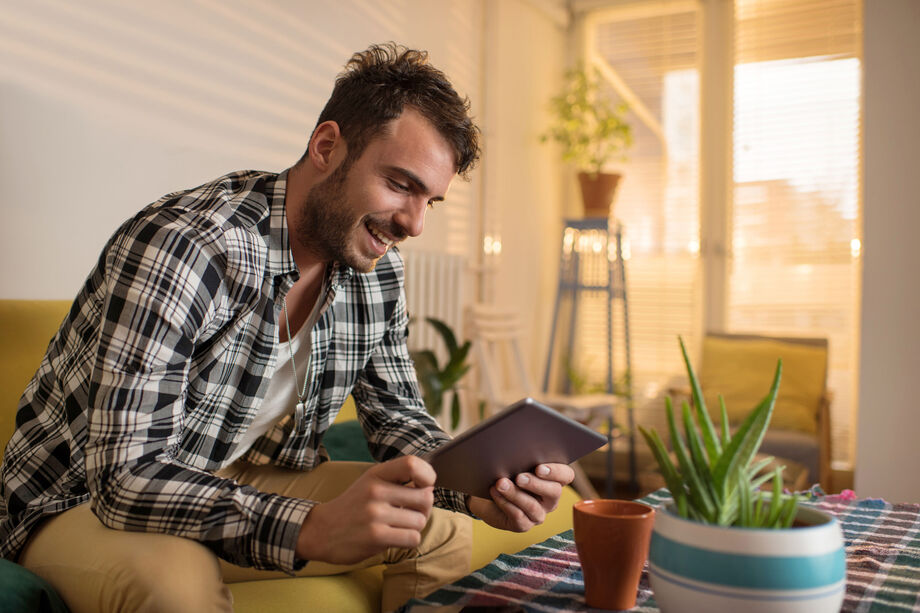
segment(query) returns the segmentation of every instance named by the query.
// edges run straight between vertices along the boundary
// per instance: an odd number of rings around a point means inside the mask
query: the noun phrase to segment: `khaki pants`
[[[87,503],[48,520],[32,535],[19,559],[20,563],[46,580],[57,589],[73,613],[92,613],[114,611],[149,612],[158,611],[179,612],[232,611],[232,597],[226,583],[288,577],[281,571],[264,571],[238,567],[219,559],[199,542],[163,534],[118,531],[104,527],[92,513]],[[382,609],[389,612],[411,598],[423,596],[469,572],[472,526],[468,516],[434,508],[418,547],[410,550],[393,548],[353,566],[340,566],[319,562],[309,562],[296,576],[315,576],[337,574],[385,563]],[[256,467],[238,463],[220,474],[264,491],[321,501],[332,499],[346,489],[370,464],[346,462],[327,462],[308,473],[271,467]]]

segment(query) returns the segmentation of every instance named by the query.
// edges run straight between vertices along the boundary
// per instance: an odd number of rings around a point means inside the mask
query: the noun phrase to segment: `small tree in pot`
[[[578,175],[585,207],[585,215],[607,217],[620,174],[605,172],[606,166],[613,161],[626,160],[626,153],[633,143],[632,128],[625,118],[629,107],[624,103],[616,103],[602,93],[600,86],[600,74],[596,69],[590,72],[580,67],[567,71],[564,91],[550,99],[550,107],[554,120],[549,130],[540,137],[543,142],[552,141],[561,144],[563,161],[572,163],[580,170]]]
[[[674,505],[657,515],[649,556],[649,567],[654,597],[663,611],[703,610],[716,612],[751,611],[787,612],[798,611],[839,611],[845,591],[845,557],[840,526],[834,517],[811,508],[799,508],[797,496],[782,494],[781,467],[766,475],[759,474],[774,458],[754,459],[771,418],[782,374],[782,363],[779,359],[769,394],[756,406],[736,432],[730,432],[725,404],[721,402],[721,432],[717,432],[706,408],[702,392],[682,340],[680,344],[691,385],[695,411],[684,401],[682,411],[683,436],[679,430],[670,399],[666,400],[667,423],[676,461],[672,461],[664,442],[656,431],[638,428],[650,446],[674,500]],[[772,494],[760,490],[772,478]]]

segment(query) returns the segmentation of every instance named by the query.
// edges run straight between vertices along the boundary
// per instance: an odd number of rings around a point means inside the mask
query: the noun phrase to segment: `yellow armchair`
[[[744,334],[708,333],[703,340],[698,376],[707,408],[715,421],[720,417],[719,395],[724,398],[731,426],[736,426],[766,394],[770,386],[778,358],[783,359],[783,375],[770,427],[761,446],[761,453],[793,461],[808,468],[807,483],[819,482],[826,488],[830,486],[831,439],[830,434],[830,395],[826,387],[828,360],[828,341],[824,338],[775,337]],[[671,390],[689,396],[689,389]]]

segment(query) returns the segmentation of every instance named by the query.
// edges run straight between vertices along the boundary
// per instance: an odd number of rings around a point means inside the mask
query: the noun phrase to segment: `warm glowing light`
[[[576,232],[571,228],[567,228],[564,233],[563,240],[563,251],[564,255],[569,256],[573,251],[575,239]]]
[[[700,241],[695,239],[688,242],[687,248],[688,252],[694,255],[698,255],[700,251]]]
[[[483,239],[483,250],[486,255],[500,255],[502,249],[501,236],[485,235]]]
[[[850,245],[851,255],[854,259],[860,257],[861,253],[861,243],[860,239],[855,238],[850,241]]]

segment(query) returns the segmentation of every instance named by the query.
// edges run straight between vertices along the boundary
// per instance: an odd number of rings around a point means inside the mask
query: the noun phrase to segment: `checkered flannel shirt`
[[[0,557],[15,559],[39,520],[89,501],[100,520],[110,528],[173,534],[202,542],[223,558],[238,565],[292,571],[304,566],[293,552],[300,527],[315,502],[266,493],[216,476],[258,410],[274,368],[281,300],[299,276],[290,250],[284,203],[286,175],[247,171],[227,175],[195,189],[167,195],[126,222],[109,240],[19,403],[16,430],[6,449],[0,487]],[[449,438],[424,410],[406,343],[408,325],[401,258],[393,248],[370,274],[358,274],[343,265],[331,267],[325,310],[313,330],[309,395],[304,414],[289,415],[255,442],[243,459],[308,471],[328,458],[320,442],[350,392],[355,398],[362,427],[376,460],[431,451]],[[437,489],[436,505],[466,513],[462,494]]]

